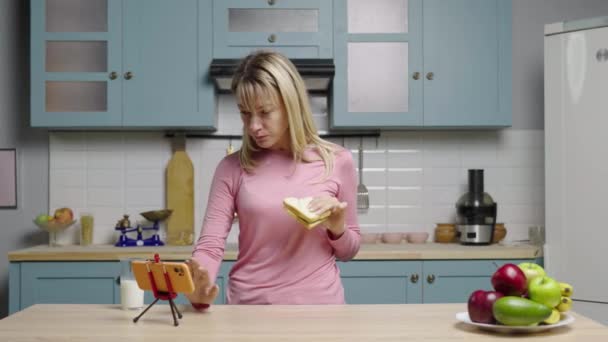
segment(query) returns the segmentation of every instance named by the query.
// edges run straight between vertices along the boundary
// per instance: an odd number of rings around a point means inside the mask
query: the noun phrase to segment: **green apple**
[[[518,266],[524,273],[526,277],[528,287],[529,287],[531,280],[539,276],[546,276],[546,273],[544,269],[539,265],[534,263],[528,262],[524,262],[519,264],[518,265]]]
[[[45,214],[41,214],[37,216],[35,220],[37,224],[46,224],[44,223],[48,222],[49,218],[52,218],[49,215]]]
[[[530,299],[534,301],[545,305],[551,308],[553,308],[560,304],[561,298],[561,289],[558,281],[550,277],[546,276],[539,276],[532,279],[529,285],[528,290],[528,295]]]

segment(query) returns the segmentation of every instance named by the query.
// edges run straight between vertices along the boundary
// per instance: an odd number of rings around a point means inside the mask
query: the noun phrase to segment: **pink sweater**
[[[263,151],[256,154],[257,166],[252,174],[241,170],[237,153],[227,156],[220,162],[215,171],[201,233],[192,256],[204,267],[208,269],[214,282],[224,253],[225,242],[231,227],[234,212],[239,213],[239,251],[237,261],[231,269],[227,297],[229,304],[344,304],[344,293],[336,260],[347,261],[353,258],[360,248],[360,237],[356,209],[356,176],[351,153],[342,147],[336,154],[334,168],[330,177],[321,183],[317,181],[325,172],[322,160],[298,164],[294,172],[292,155],[278,151]],[[308,231],[284,211],[282,201],[286,197],[318,196],[323,194],[333,196],[348,203],[346,211],[346,232],[333,241],[322,224]],[[316,156],[314,150],[308,148],[306,156]]]

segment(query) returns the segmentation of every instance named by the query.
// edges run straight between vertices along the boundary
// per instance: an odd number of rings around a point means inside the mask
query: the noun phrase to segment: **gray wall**
[[[18,209],[0,209],[0,318],[5,317],[8,311],[8,261],[5,255],[10,251],[47,242],[46,236],[32,224],[32,219],[37,213],[45,212],[48,205],[48,132],[29,128],[28,81],[28,31],[27,1],[19,0],[0,0],[0,148],[17,148],[18,158]]]
[[[513,80],[513,128],[520,129],[540,129],[544,128],[543,65],[544,61],[543,48],[543,39],[544,25],[555,22],[601,16],[608,16],[608,0],[512,0],[513,6]]]
[[[28,15],[27,0],[0,0],[0,147],[18,147],[19,164],[18,169],[18,185],[19,207],[15,210],[0,210],[0,256],[5,256],[9,251],[46,242],[46,236],[30,223],[37,213],[45,212],[48,208],[48,134],[42,130],[28,128],[29,107],[28,102]],[[513,0],[513,129],[543,129],[543,25],[552,22],[598,16],[608,16],[608,0]],[[6,316],[8,309],[8,258],[0,257],[0,318]]]

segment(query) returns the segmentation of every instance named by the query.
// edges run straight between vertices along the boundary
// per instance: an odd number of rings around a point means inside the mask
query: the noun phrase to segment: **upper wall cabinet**
[[[190,127],[209,129],[215,126],[213,86],[206,75],[212,56],[210,49],[212,37],[212,0],[186,0],[180,1],[158,0],[31,0],[31,126],[61,128],[157,128]]]
[[[278,51],[291,58],[329,58],[333,57],[332,34],[332,1],[321,0],[214,0],[213,5],[214,14],[213,53],[214,58],[241,58],[254,50],[261,49]]]
[[[334,0],[334,58],[336,66],[332,102],[332,128],[440,128],[503,127],[511,125],[511,0],[375,0]]]
[[[422,7],[421,0],[378,0],[374,1],[358,0],[334,0],[334,45],[336,73],[333,81],[332,113],[332,127],[359,127],[366,128],[413,126],[421,126],[423,121],[422,98]]]
[[[512,36],[511,32],[512,10],[511,0],[423,0],[424,88],[424,125],[434,127],[469,127],[510,126],[512,121],[512,91],[511,87],[512,63]]]

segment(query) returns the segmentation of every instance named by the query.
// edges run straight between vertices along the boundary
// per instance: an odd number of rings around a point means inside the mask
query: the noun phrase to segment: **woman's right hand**
[[[192,276],[195,288],[193,292],[189,294],[185,294],[186,298],[192,303],[199,304],[212,304],[219,293],[219,287],[215,284],[211,283],[208,271],[197,263],[193,258],[186,261],[186,262],[190,269]]]

